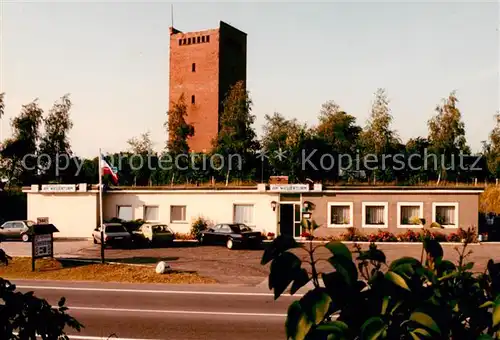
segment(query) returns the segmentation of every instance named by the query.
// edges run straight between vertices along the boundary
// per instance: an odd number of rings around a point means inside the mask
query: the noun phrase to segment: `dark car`
[[[28,231],[36,224],[32,221],[26,220],[19,220],[17,221],[8,221],[4,223],[0,226],[0,239],[20,239],[25,242],[29,242],[30,238]]]
[[[103,223],[104,244],[105,246],[109,245],[112,246],[121,245],[130,246],[132,243],[132,234],[128,232],[126,228],[122,224],[118,223]],[[93,232],[92,236],[94,244],[101,244],[101,228],[97,227]]]
[[[211,244],[226,245],[227,249],[232,249],[237,246],[241,246],[256,247],[261,245],[262,241],[262,237],[260,232],[256,232],[244,224],[234,223],[230,224],[220,224],[201,232],[199,240],[200,244]]]

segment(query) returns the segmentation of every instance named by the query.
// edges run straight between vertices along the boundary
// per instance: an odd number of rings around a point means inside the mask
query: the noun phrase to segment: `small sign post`
[[[32,227],[29,233],[32,241],[32,271],[35,272],[35,263],[36,259],[40,258],[49,257],[53,258],[53,233],[59,231],[54,225],[46,223],[48,224],[37,224]]]

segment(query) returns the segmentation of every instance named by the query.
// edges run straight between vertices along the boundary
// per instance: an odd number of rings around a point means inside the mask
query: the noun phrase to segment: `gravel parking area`
[[[221,283],[252,285],[257,285],[263,282],[267,277],[270,265],[261,266],[260,261],[264,250],[247,250],[241,249],[229,250],[224,247],[212,246],[200,246],[192,242],[176,242],[171,248],[124,249],[106,249],[106,259],[110,261],[149,265],[153,266],[160,260],[167,261],[173,270],[194,271],[201,275],[213,278]],[[90,259],[100,259],[100,245],[93,245],[91,241],[59,241],[55,243],[55,256]],[[469,246],[473,252],[468,261],[475,262],[474,271],[484,271],[487,261],[491,258],[496,261],[500,261],[500,244],[487,244]],[[398,257],[405,256],[420,258],[421,250],[421,245],[391,244],[383,244],[378,247],[385,252],[389,262]],[[17,256],[24,252],[24,256],[30,256],[30,244],[18,242],[9,242],[0,244],[8,253]],[[445,251],[445,258],[456,262],[457,256],[455,249],[456,245],[441,244]],[[329,252],[321,247],[316,250],[318,258],[328,258]],[[326,261],[320,261],[319,270],[331,271],[331,267]],[[300,257],[305,256],[305,252],[301,250],[294,250]]]

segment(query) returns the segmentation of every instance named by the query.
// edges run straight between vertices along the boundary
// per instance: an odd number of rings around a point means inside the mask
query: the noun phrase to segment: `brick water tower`
[[[195,134],[188,142],[191,152],[209,152],[212,146],[212,140],[217,136],[219,129],[219,117],[223,109],[222,103],[230,87],[239,81],[246,83],[246,62],[247,34],[221,21],[219,27],[220,28],[194,32],[182,32],[172,27],[170,29],[170,67],[169,90],[169,111],[183,93],[187,107],[187,122],[194,126]]]

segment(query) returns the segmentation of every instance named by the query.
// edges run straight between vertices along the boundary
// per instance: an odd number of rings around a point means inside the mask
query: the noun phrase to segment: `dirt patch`
[[[173,271],[163,274],[157,274],[152,266],[134,266],[123,264],[106,264],[88,263],[64,260],[46,259],[37,260],[35,272],[31,271],[31,258],[15,258],[6,266],[0,266],[0,277],[7,279],[30,279],[53,280],[86,281],[141,283],[189,284],[198,284],[217,283],[214,279],[201,276],[195,272]]]

